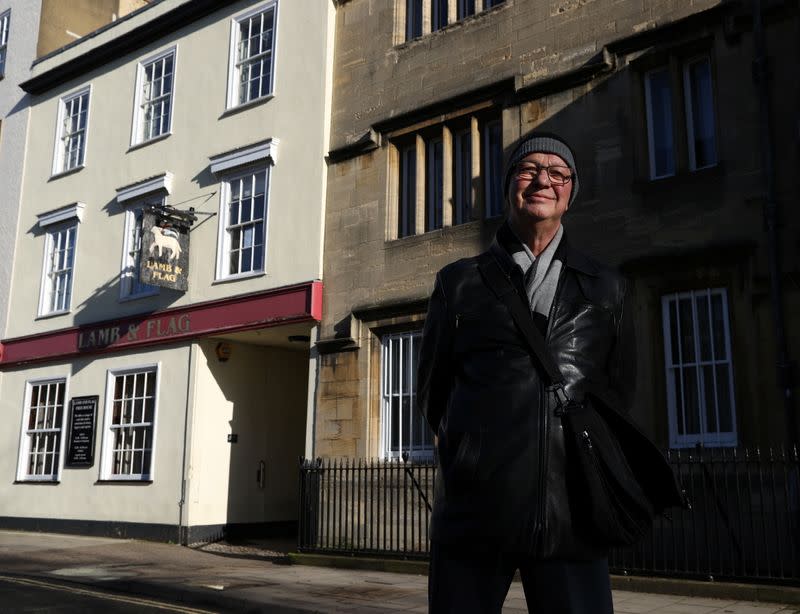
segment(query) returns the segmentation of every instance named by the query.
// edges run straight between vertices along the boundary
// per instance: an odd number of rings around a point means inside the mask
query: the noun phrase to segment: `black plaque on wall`
[[[93,467],[94,461],[94,456],[97,410],[99,399],[98,395],[91,396],[73,397],[70,402],[69,426],[67,452],[65,466],[79,468]]]

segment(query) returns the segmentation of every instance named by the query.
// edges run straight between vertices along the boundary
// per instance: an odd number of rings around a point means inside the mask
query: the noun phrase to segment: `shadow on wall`
[[[203,354],[198,370],[195,410],[194,462],[202,465],[192,473],[204,482],[200,485],[198,501],[191,502],[207,513],[208,517],[191,520],[192,524],[227,524],[226,532],[248,533],[279,532],[295,528],[297,519],[299,459],[304,454],[308,373],[308,352],[232,342],[229,360],[221,361],[215,351],[217,340],[210,339],[201,343]]]

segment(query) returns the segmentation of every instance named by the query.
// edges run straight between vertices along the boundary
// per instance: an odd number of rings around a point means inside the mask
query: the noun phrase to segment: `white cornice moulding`
[[[37,214],[38,222],[38,227],[45,227],[72,219],[76,219],[80,222],[82,221],[85,208],[85,204],[81,202],[76,202],[71,204],[45,213]]]
[[[136,199],[148,194],[163,190],[168,194],[172,193],[173,175],[170,171],[165,173],[145,179],[121,188],[117,188],[117,201],[120,203]]]
[[[246,146],[227,152],[210,157],[210,168],[213,174],[218,174],[229,170],[238,167],[265,159],[269,159],[270,163],[274,165],[277,160],[277,152],[279,141],[277,138],[271,138],[253,145]]]

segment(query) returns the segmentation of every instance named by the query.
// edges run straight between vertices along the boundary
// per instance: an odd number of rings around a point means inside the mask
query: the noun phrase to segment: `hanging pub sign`
[[[67,451],[65,467],[85,468],[94,466],[94,458],[96,423],[99,395],[76,397],[71,398],[68,427],[68,438]]]
[[[142,283],[184,291],[188,290],[189,244],[189,228],[196,218],[191,210],[187,213],[168,206],[159,205],[149,207],[143,212],[141,232],[141,253],[139,271],[140,279]]]

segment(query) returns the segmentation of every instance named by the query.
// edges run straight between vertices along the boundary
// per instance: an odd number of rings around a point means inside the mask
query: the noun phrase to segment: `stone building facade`
[[[574,146],[581,175],[580,196],[564,220],[569,240],[600,260],[620,268],[633,281],[640,370],[634,415],[663,447],[724,446],[782,443],[787,433],[787,409],[796,407],[784,354],[777,358],[772,287],[785,311],[783,338],[789,356],[800,351],[800,311],[798,219],[798,81],[795,74],[800,27],[796,2],[774,2],[762,10],[763,25],[758,27],[751,4],[719,1],[518,0],[462,2],[348,0],[338,3],[324,262],[326,289],[320,339],[314,455],[325,457],[429,457],[432,440],[414,410],[415,352],[436,270],[458,258],[473,255],[487,247],[504,214],[499,187],[502,160],[518,137],[535,128],[560,133]],[[755,83],[751,68],[759,52],[754,42],[759,27],[767,34],[768,79]],[[777,202],[781,223],[771,235],[765,230],[765,202]],[[770,260],[780,263],[780,274],[770,276]],[[766,150],[776,154],[770,167]]]

